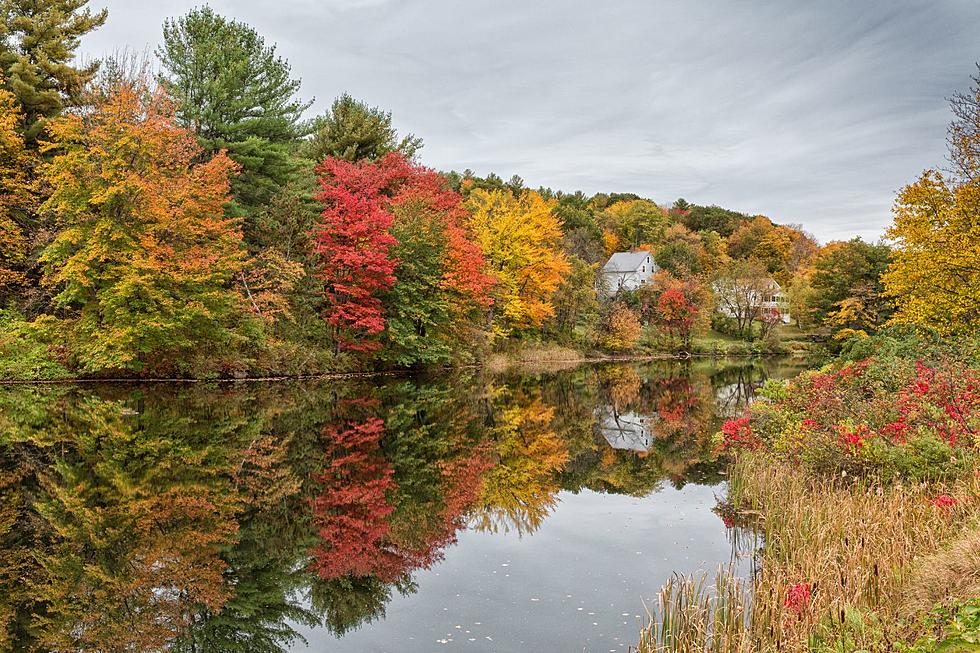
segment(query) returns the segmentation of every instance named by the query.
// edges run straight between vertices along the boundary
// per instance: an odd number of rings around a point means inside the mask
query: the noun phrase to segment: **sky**
[[[290,62],[305,99],[316,98],[310,113],[320,113],[342,92],[392,111],[397,129],[423,138],[422,162],[435,169],[522,176],[527,186],[586,192],[633,192],[666,205],[679,198],[768,216],[781,224],[801,224],[823,242],[857,236],[877,240],[888,226],[895,193],[927,168],[944,165],[949,95],[968,88],[980,50],[980,3],[975,0],[772,0],[275,0],[210,0],[214,10],[252,25]],[[110,9],[107,25],[83,39],[82,56],[99,57],[126,49],[139,51],[159,45],[162,21],[202,3],[191,0],[91,0],[90,7]]]

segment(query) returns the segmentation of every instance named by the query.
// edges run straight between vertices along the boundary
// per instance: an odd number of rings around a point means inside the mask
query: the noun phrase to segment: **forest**
[[[79,0],[3,0],[6,29],[0,44],[0,377],[11,379],[90,377],[243,377],[458,365],[544,348],[543,356],[578,357],[701,351],[740,353],[785,351],[780,335],[824,340],[871,333],[892,320],[956,329],[930,301],[898,302],[908,287],[943,294],[945,280],[926,281],[892,247],[906,232],[898,222],[888,242],[817,242],[802,226],[728,209],[621,193],[594,194],[526,188],[522,179],[426,168],[421,138],[396,133],[391,113],[341,93],[326,112],[314,118],[289,65],[254,28],[204,7],[167,21],[153,55],[122,54],[80,66],[75,57],[81,39],[108,18]],[[597,292],[598,271],[613,252],[651,251],[659,270],[646,286],[606,296]],[[756,288],[773,280],[783,289],[793,323],[789,328],[751,304],[721,312],[718,287]],[[898,202],[913,211],[920,193],[947,193],[938,177],[907,189]],[[965,318],[977,303],[949,308]]]

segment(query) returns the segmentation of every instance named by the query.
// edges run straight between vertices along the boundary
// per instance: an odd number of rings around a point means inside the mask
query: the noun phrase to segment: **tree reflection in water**
[[[0,649],[34,651],[72,650],[281,651],[297,638],[297,625],[321,625],[339,636],[382,615],[392,596],[416,591],[412,573],[437,563],[463,527],[532,536],[565,492],[593,491],[644,496],[666,481],[676,485],[719,478],[710,460],[711,438],[721,419],[745,404],[768,373],[762,365],[608,365],[538,376],[473,376],[388,382],[249,385],[7,387],[0,394]]]

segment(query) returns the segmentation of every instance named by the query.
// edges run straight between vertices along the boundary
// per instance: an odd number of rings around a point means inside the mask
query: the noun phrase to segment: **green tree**
[[[885,300],[881,276],[891,260],[892,249],[885,243],[872,244],[856,238],[846,242],[834,242],[825,246],[816,259],[810,281],[814,293],[813,304],[815,319],[824,321],[837,313],[836,324],[848,323],[852,328],[872,328],[884,322],[891,314],[890,306]],[[869,323],[867,319],[862,319],[860,325],[855,326],[855,320],[840,314],[841,309],[851,316],[860,315],[873,318],[874,323]]]
[[[399,139],[393,126],[391,113],[357,100],[347,94],[343,94],[334,101],[329,112],[315,120],[313,136],[308,145],[308,155],[318,162],[328,157],[333,157],[353,162],[366,159],[377,160],[392,152],[398,152],[408,159],[412,159],[422,147],[422,140],[411,134]]]
[[[93,12],[87,8],[88,0],[0,0],[0,67],[5,87],[15,95],[17,102],[24,114],[24,135],[28,145],[35,146],[44,129],[46,121],[60,114],[64,107],[78,105],[83,87],[97,71],[98,61],[78,68],[74,63],[75,53],[81,37],[104,23],[107,17],[107,10]]]
[[[224,18],[206,6],[191,11],[183,17],[166,21],[163,28],[163,44],[157,51],[163,70],[161,82],[178,104],[178,123],[196,132],[202,148],[201,159],[211,158],[223,149],[242,168],[232,187],[236,201],[249,217],[290,181],[297,165],[291,156],[293,145],[310,131],[302,116],[311,103],[295,99],[301,81],[292,78],[290,67],[254,29],[243,23]],[[251,243],[251,224],[245,224],[247,242]]]

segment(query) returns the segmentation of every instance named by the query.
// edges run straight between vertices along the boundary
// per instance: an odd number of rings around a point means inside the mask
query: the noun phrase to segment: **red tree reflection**
[[[456,542],[456,531],[465,524],[464,514],[471,507],[479,493],[482,476],[490,464],[482,449],[445,460],[427,461],[438,468],[440,505],[402,506],[433,516],[418,525],[425,532],[406,532],[405,527],[393,528],[393,514],[400,505],[413,499],[400,493],[393,466],[381,449],[381,440],[385,433],[385,421],[376,416],[362,415],[379,406],[376,401],[352,400],[341,404],[347,411],[363,413],[359,418],[344,420],[326,429],[326,465],[316,479],[321,485],[321,492],[313,501],[314,521],[320,542],[313,550],[313,566],[322,578],[375,576],[384,582],[393,582],[416,569],[429,567],[442,558],[442,549]]]

